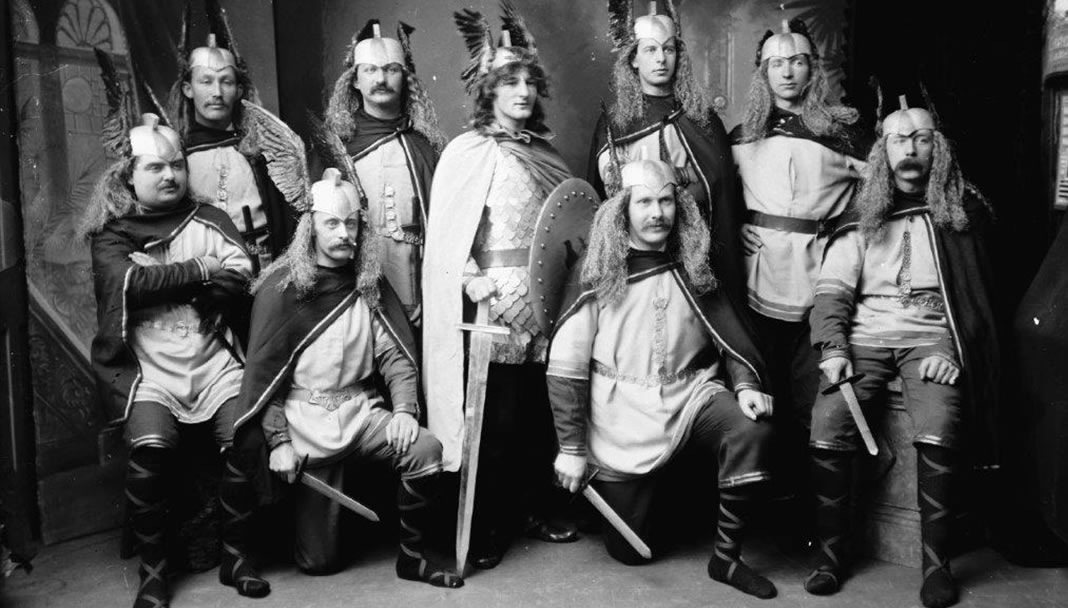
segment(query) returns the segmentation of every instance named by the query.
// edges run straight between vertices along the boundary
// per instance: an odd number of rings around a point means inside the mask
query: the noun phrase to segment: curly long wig
[[[187,98],[182,91],[182,84],[192,82],[192,69],[186,65],[182,70],[180,76],[172,86],[168,96],[168,115],[174,122],[172,126],[179,134],[184,141],[191,127],[195,122],[195,110],[192,99]],[[236,99],[232,110],[231,121],[241,134],[243,119],[243,107],[240,100],[247,100],[258,105],[260,104],[258,93],[252,81],[248,70],[242,68],[240,64],[235,70],[236,78],[240,93]]]
[[[965,231],[970,227],[963,203],[964,192],[971,186],[964,180],[949,141],[940,132],[934,131],[933,160],[925,196],[932,220],[938,228]],[[893,206],[895,187],[894,173],[889,164],[885,137],[880,137],[873,147],[868,157],[868,173],[863,180],[855,202],[859,218],[860,229],[866,238],[877,240],[881,238],[884,226]]]
[[[347,67],[335,83],[324,116],[325,125],[340,136],[346,142],[355,135],[355,115],[361,106],[362,96],[357,88],[357,66],[353,65]],[[428,139],[436,151],[440,151],[448,141],[440,128],[435,108],[424,86],[415,74],[405,68],[405,85],[402,97],[402,106],[412,123],[412,128]]]
[[[584,288],[594,290],[599,301],[605,304],[613,304],[621,301],[625,293],[628,272],[626,260],[630,247],[628,209],[631,197],[629,189],[614,196],[602,203],[595,216],[581,272],[581,281]],[[700,295],[717,288],[718,283],[709,264],[710,234],[693,197],[684,189],[676,188],[676,214],[673,229],[668,238],[666,251],[674,259],[680,261],[693,289]]]
[[[638,72],[632,65],[637,52],[639,41],[634,40],[622,51],[618,53],[614,62],[611,87],[616,97],[609,111],[613,127],[625,131],[645,114],[645,101]],[[676,37],[677,57],[673,87],[675,98],[689,119],[703,128],[708,126],[710,113],[714,110],[708,93],[697,85],[690,60],[684,42]]]
[[[549,98],[549,88],[547,76],[543,68],[532,53],[520,47],[509,47],[509,50],[518,56],[517,60],[491,70],[484,76],[479,84],[471,120],[472,128],[485,129],[495,122],[494,105],[496,98],[495,88],[505,79],[513,77],[524,69],[536,84],[537,94],[532,114],[526,121],[525,129],[535,133],[546,132],[545,115],[542,100]]]
[[[316,241],[313,218],[314,212],[308,212],[301,216],[291,242],[284,252],[261,273],[251,286],[251,292],[255,295],[264,284],[267,278],[278,272],[285,272],[284,276],[278,285],[279,291],[283,291],[291,285],[296,289],[298,299],[306,300],[314,297],[316,281],[318,274]],[[358,249],[355,264],[357,275],[357,287],[368,306],[373,309],[379,306],[380,292],[378,284],[381,274],[381,267],[378,239],[370,229],[365,218],[361,215]]]
[[[847,127],[857,122],[860,114],[853,108],[832,103],[828,100],[829,90],[829,80],[816,47],[803,21],[796,19],[789,23],[791,31],[804,35],[808,40],[813,52],[809,57],[810,77],[802,91],[802,100],[800,116],[805,126],[817,136],[847,138]],[[770,59],[760,60],[758,55],[758,63],[748,91],[746,111],[742,123],[742,138],[744,142],[758,141],[767,135],[769,121],[775,104],[774,97],[768,77]],[[773,34],[769,30],[758,46],[758,54],[765,41]]]

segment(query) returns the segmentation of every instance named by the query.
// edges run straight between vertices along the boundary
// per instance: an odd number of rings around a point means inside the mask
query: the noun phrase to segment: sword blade
[[[470,546],[472,524],[481,436],[484,414],[485,396],[491,347],[493,334],[476,331],[471,334],[469,346],[468,379],[465,403],[465,431],[460,472],[460,489],[457,518],[456,554],[457,564],[456,570],[462,578]],[[489,299],[479,302],[476,317],[476,325],[484,326],[488,323]]]
[[[844,398],[866,446],[868,452],[872,455],[877,455],[878,449],[873,436],[865,418],[852,386],[849,382],[845,382],[838,387]]]
[[[585,498],[590,502],[623,537],[639,555],[646,559],[652,559],[652,551],[630,527],[590,485],[586,485],[582,492]]]
[[[380,522],[379,516],[372,510],[316,477],[305,472],[301,474],[299,478],[300,482],[320,494],[334,501],[351,510],[357,514],[373,522]]]

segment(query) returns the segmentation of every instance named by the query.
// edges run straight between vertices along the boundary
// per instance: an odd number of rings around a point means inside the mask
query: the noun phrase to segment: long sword
[[[469,347],[467,388],[465,402],[465,428],[460,475],[460,492],[459,496],[456,544],[457,571],[462,578],[470,547],[478,463],[484,414],[485,397],[491,348],[494,334],[509,333],[507,328],[487,325],[490,303],[488,298],[478,303],[475,324],[460,323],[458,329],[471,332]]]

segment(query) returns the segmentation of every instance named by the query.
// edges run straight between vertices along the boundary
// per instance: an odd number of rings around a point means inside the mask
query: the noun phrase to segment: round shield
[[[593,187],[583,179],[570,178],[559,185],[549,194],[540,212],[531,248],[529,266],[531,280],[530,295],[536,319],[546,336],[551,334],[564,293],[564,289],[573,266],[586,249],[594,215],[600,203],[600,199]]]

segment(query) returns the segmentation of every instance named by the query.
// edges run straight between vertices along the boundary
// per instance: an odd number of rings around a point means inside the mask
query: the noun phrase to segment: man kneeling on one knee
[[[586,480],[588,463],[598,467],[592,486],[639,536],[648,536],[650,505],[661,468],[685,450],[719,465],[720,510],[714,551],[708,565],[709,576],[760,598],[774,597],[774,584],[749,568],[740,559],[740,542],[756,488],[770,477],[766,457],[771,436],[772,398],[761,392],[762,362],[730,299],[718,287],[709,265],[710,235],[691,196],[676,185],[674,170],[661,161],[639,160],[620,168],[621,190],[602,205],[595,218],[586,255],[577,263],[550,348],[547,380],[560,448],[555,466],[560,482],[575,493]],[[614,529],[605,534],[606,548],[615,559],[633,565],[644,561]]]

